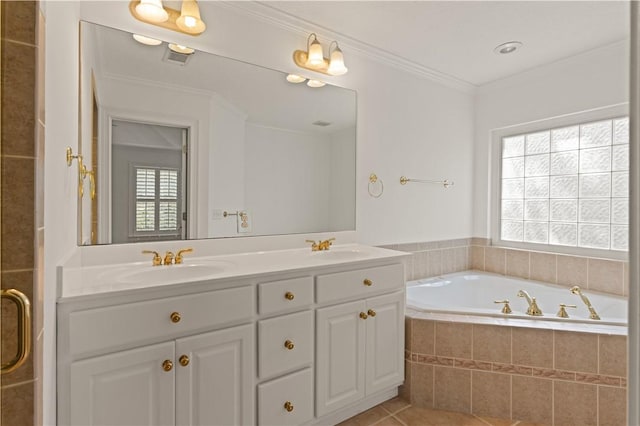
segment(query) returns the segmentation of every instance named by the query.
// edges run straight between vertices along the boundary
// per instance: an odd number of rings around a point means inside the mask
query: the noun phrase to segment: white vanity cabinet
[[[391,265],[383,267],[317,277],[318,294],[325,300],[332,302],[339,301],[343,291],[355,297],[396,290],[392,293],[318,309],[316,316],[317,325],[316,338],[317,351],[316,415],[322,416],[361,400],[380,391],[401,384],[404,379],[404,291],[400,290],[404,284],[402,265]]]
[[[404,270],[399,253],[381,250],[385,257],[363,261],[322,264],[171,285],[146,287],[63,298],[58,302],[58,424],[77,425],[248,425],[269,426],[335,424],[394,396],[404,379]]]

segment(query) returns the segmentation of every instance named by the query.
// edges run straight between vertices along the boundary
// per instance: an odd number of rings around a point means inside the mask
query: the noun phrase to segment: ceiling
[[[380,49],[421,66],[477,86],[548,63],[627,39],[629,35],[629,3],[625,1],[601,1],[283,1],[263,2],[261,6],[284,13],[318,27],[317,31],[327,30],[342,36],[340,40],[348,67],[348,42],[368,45],[371,52]],[[492,50],[499,44],[516,40],[525,44],[520,50],[508,55],[496,55]]]

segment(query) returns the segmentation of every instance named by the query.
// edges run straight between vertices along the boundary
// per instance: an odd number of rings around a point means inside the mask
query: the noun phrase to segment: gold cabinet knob
[[[366,320],[368,317],[367,313],[361,312],[360,311],[359,317],[364,320]]]
[[[284,297],[288,300],[293,300],[295,296],[294,295],[292,292],[286,292]]]
[[[284,407],[287,412],[292,412],[294,410],[294,406],[293,405],[290,401],[286,401],[284,404]]]
[[[376,316],[376,312],[372,309],[369,309],[368,312],[367,312],[369,316],[374,317]]]
[[[172,370],[173,366],[173,362],[170,360],[166,360],[162,363],[162,367],[165,372],[168,372]]]
[[[186,355],[182,355],[181,357],[180,355],[179,361],[180,365],[184,367],[188,366],[190,362],[190,358]]]
[[[181,316],[179,312],[172,312],[170,316],[170,318],[173,323],[176,323],[180,322],[181,318]]]
[[[284,343],[285,348],[289,350],[293,350],[294,348],[294,343],[292,341],[288,340],[287,339]]]
[[[363,284],[366,286],[372,286],[373,282],[370,279],[366,278],[368,279],[364,279]]]

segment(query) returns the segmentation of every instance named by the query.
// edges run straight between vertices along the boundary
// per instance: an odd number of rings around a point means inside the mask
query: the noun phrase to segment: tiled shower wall
[[[38,402],[41,394],[42,312],[43,210],[43,185],[44,125],[43,100],[44,52],[43,48],[44,20],[36,1],[1,1],[2,64],[1,119],[1,252],[0,269],[3,289],[16,288],[28,296],[32,304],[33,331],[32,350],[26,364],[17,370],[1,376],[1,421],[3,425],[25,425],[42,424]],[[3,363],[13,358],[16,352],[17,326],[15,304],[3,300],[1,307],[2,324],[1,333]]]
[[[381,247],[414,253],[405,262],[405,275],[407,280],[412,280],[436,276],[449,273],[472,269],[567,286],[579,285],[584,289],[624,296],[628,296],[629,278],[628,262],[580,256],[575,256],[491,246],[488,239],[480,238],[467,238],[443,241],[385,245]]]

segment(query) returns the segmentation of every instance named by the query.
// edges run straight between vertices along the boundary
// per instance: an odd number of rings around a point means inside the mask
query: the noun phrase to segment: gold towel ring
[[[369,176],[368,191],[369,195],[375,198],[380,198],[384,191],[384,185],[381,179],[379,179],[375,173],[373,173]],[[380,189],[378,193],[372,189],[377,182],[378,184],[378,181],[380,185]]]

